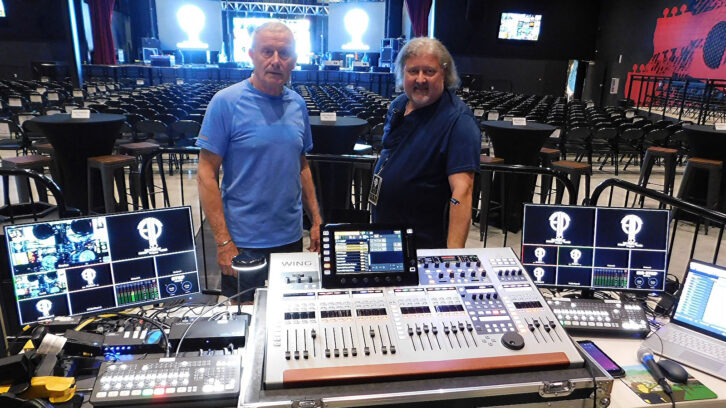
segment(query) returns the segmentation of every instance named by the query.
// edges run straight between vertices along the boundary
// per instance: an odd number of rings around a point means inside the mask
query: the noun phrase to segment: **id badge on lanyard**
[[[368,202],[375,206],[377,205],[381,187],[383,182],[382,178],[379,174],[375,174],[372,179],[372,183],[368,198]]]

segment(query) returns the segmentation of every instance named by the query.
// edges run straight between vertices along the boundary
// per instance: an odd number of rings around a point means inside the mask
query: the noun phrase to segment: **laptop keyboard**
[[[696,336],[693,336],[678,330],[671,330],[662,338],[665,340],[680,346],[688,350],[691,350],[703,354],[720,361],[726,361],[726,347],[717,344],[713,341],[706,340]]]

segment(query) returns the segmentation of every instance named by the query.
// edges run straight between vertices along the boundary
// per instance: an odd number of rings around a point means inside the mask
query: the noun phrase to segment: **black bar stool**
[[[124,155],[107,155],[87,158],[88,198],[88,203],[89,213],[94,212],[93,203],[94,192],[92,178],[94,169],[99,171],[101,176],[104,204],[104,209],[106,213],[112,213],[119,210],[123,212],[128,210],[128,204],[124,168],[129,167],[130,183],[132,202],[136,208],[139,181],[133,170],[139,167],[137,160],[134,156]],[[114,193],[114,180],[118,191],[119,199],[118,204],[115,200]]]
[[[590,193],[590,180],[592,172],[592,166],[589,164],[566,160],[552,162],[552,168],[568,175],[574,187],[574,194],[579,198],[579,191],[580,179],[584,174],[585,180],[585,199],[589,199]],[[564,184],[558,181],[556,195],[556,203],[561,203],[564,192]]]

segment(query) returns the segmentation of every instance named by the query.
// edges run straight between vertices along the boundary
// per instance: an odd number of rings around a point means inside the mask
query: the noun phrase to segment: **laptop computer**
[[[669,358],[722,379],[726,380],[726,312],[726,268],[698,261],[691,260],[684,281],[682,290],[669,323],[663,326],[643,343],[644,347],[650,348],[653,352]]]

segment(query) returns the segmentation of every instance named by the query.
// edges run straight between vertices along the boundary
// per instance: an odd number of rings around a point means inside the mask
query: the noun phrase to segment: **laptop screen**
[[[691,261],[672,320],[701,332],[721,339],[726,341],[726,268],[696,261]]]
[[[200,292],[195,243],[189,206],[166,209],[40,222],[4,227],[20,323],[25,324],[61,316],[95,313],[163,301]]]

